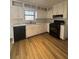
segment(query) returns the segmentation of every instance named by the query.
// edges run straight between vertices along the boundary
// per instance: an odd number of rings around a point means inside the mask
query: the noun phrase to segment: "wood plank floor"
[[[63,40],[65,41],[57,39],[51,36],[47,33],[39,35],[29,38],[30,39],[27,39],[23,40],[15,43],[12,48],[11,51],[10,56],[11,54],[11,59],[68,59],[68,44],[67,40]]]

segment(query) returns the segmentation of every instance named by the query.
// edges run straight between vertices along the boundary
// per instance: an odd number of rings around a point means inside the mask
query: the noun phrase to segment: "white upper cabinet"
[[[23,15],[24,11],[22,6],[13,5],[13,4],[12,2],[11,9],[11,18],[14,19],[23,18],[24,14]],[[18,5],[20,5],[19,3]]]

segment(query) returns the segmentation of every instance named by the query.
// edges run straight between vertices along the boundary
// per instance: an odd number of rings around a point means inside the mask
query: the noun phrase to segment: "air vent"
[[[53,15],[53,18],[62,18],[63,16],[63,14],[59,15]]]
[[[23,6],[22,2],[12,1],[12,5],[15,6]]]

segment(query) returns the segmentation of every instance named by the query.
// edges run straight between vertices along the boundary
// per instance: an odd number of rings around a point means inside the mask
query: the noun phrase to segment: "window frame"
[[[26,21],[34,21],[35,19],[35,14],[35,10],[24,10],[24,18]],[[34,15],[25,15],[25,11],[33,11],[34,13]],[[33,20],[27,19],[29,20],[26,20],[25,16],[33,16],[34,18]]]

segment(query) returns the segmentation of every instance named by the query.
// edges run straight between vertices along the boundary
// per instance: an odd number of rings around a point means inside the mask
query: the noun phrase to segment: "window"
[[[24,14],[25,12],[25,20],[34,20],[35,18],[35,11],[33,10],[25,10]]]

